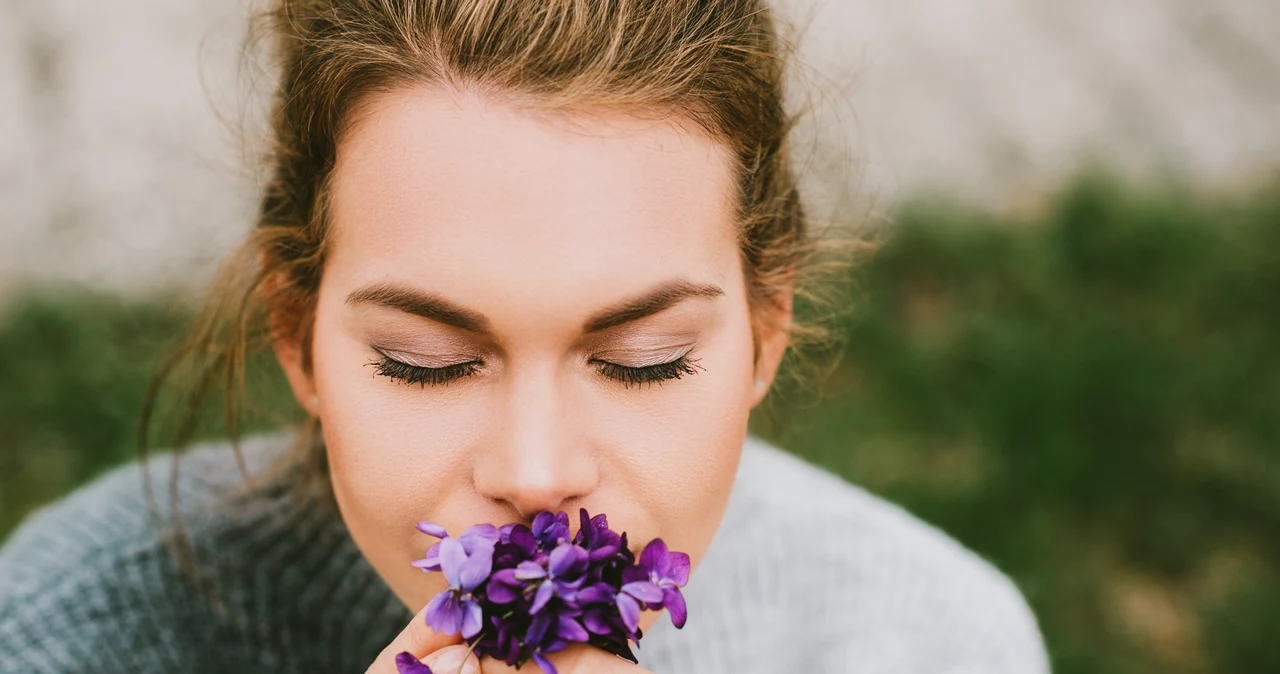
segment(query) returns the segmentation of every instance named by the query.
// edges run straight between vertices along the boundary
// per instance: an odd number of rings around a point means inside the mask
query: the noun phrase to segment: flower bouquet
[[[676,628],[683,627],[688,613],[680,589],[688,580],[690,561],[685,553],[669,551],[661,538],[648,543],[637,560],[627,545],[627,535],[610,530],[604,513],[591,518],[585,509],[580,509],[580,529],[570,541],[568,516],[564,513],[539,512],[530,526],[511,524],[499,528],[489,524],[475,525],[455,539],[433,522],[418,522],[417,529],[438,539],[414,565],[426,572],[442,572],[450,585],[428,604],[424,620],[437,633],[462,636],[476,655],[495,657],[517,668],[531,659],[547,674],[557,674],[547,656],[575,643],[589,644],[636,663],[630,644],[643,636],[638,624],[641,611],[667,609]],[[429,669],[407,651],[396,657],[400,674],[431,674]]]

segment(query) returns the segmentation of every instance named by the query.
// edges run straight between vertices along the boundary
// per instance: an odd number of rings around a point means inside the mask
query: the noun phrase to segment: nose
[[[493,432],[484,434],[486,444],[475,464],[474,484],[477,492],[486,498],[503,503],[526,521],[542,510],[554,512],[564,509],[566,503],[586,497],[598,486],[598,468],[594,452],[585,440],[581,420],[560,390],[558,378],[551,372],[527,372],[513,377],[495,417]]]

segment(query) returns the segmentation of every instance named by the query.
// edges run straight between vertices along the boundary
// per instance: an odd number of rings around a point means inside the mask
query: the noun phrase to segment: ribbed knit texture
[[[217,612],[158,540],[147,514],[138,464],[120,468],[27,519],[0,551],[0,674],[172,674],[176,672],[359,674],[412,617],[356,548],[340,518],[323,508],[298,508],[282,489],[262,489],[231,507],[220,497],[242,480],[229,446],[209,445],[187,452],[181,462],[182,509],[202,566],[228,610]],[[638,651],[642,666],[659,674],[728,672],[1038,674],[1049,670],[1034,616],[1013,584],[986,562],[905,511],[752,437],[748,437],[728,512],[706,556],[686,588],[690,619],[683,630],[675,630],[664,615],[645,636]],[[243,446],[251,468],[264,465],[289,441],[285,434],[255,437]],[[169,457],[154,459],[151,469],[160,503],[167,506]]]

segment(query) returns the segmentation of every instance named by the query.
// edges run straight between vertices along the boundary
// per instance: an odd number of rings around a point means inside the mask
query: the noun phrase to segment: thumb
[[[479,659],[464,645],[456,645],[443,648],[428,655],[422,662],[428,666],[434,674],[481,674]]]
[[[367,670],[365,674],[397,674],[397,656],[403,652],[407,652],[415,658],[422,658],[442,649],[463,642],[459,635],[452,636],[435,632],[425,622],[426,605],[410,621],[408,625],[385,647]],[[480,674],[478,670],[473,674]],[[461,662],[460,658],[455,665]]]

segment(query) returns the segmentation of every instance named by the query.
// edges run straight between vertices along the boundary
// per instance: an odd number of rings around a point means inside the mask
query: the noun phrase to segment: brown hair
[[[840,253],[825,264],[818,263],[824,244],[840,252],[839,240],[820,236],[805,221],[787,141],[794,122],[784,109],[784,79],[791,51],[780,39],[771,11],[762,0],[278,0],[262,18],[276,54],[279,78],[270,117],[272,141],[265,159],[269,173],[253,233],[225,262],[188,339],[158,373],[142,415],[143,457],[159,390],[179,368],[190,367],[195,379],[181,408],[174,446],[187,444],[212,390],[225,387],[224,421],[233,439],[237,436],[246,357],[269,349],[275,335],[299,337],[309,369],[311,323],[326,254],[326,193],[339,139],[354,107],[370,94],[407,86],[437,83],[514,97],[523,104],[562,110],[601,106],[686,118],[729,146],[736,158],[740,247],[759,358],[760,328],[774,297],[789,279],[794,283],[797,311],[791,330],[790,352],[833,342],[820,312],[804,317],[802,309],[823,307],[819,281],[848,258]],[[287,463],[313,465],[312,474],[324,472],[313,420]]]

